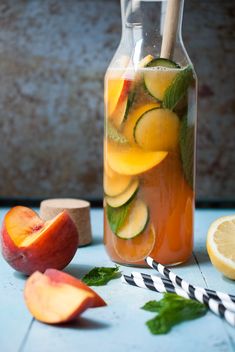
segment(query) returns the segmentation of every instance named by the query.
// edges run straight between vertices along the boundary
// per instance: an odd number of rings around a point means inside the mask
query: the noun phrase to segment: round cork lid
[[[59,199],[51,199],[43,200],[40,205],[40,217],[45,221],[51,220],[53,218],[58,215],[61,211],[66,210],[69,214],[71,218],[74,222],[77,228],[79,235],[79,247],[91,243],[92,237],[91,231],[90,214],[90,203],[87,201],[78,199],[66,198],[61,198]]]

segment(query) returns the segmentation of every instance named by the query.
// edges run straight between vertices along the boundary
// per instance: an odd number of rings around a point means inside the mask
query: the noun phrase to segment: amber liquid
[[[106,125],[111,121],[112,125],[125,139],[124,143],[120,143],[117,136],[110,136],[106,128],[104,143],[104,184],[114,181],[114,193],[119,191],[118,187],[125,186],[125,176],[138,181],[138,190],[131,202],[135,202],[139,199],[148,207],[148,219],[144,230],[135,237],[128,239],[121,238],[111,230],[110,222],[107,216],[108,199],[106,194],[104,200],[104,242],[108,253],[113,262],[136,266],[145,266],[144,258],[149,255],[162,264],[177,264],[185,261],[191,256],[193,245],[193,231],[194,193],[193,184],[188,181],[183,164],[180,141],[182,137],[180,133],[184,116],[186,116],[191,129],[195,127],[194,117],[189,115],[194,111],[190,97],[194,90],[194,81],[190,86],[186,95],[178,105],[174,112],[177,116],[179,128],[174,134],[169,127],[162,134],[162,146],[166,145],[165,140],[177,137],[177,143],[172,147],[167,148],[165,156],[153,165],[151,164],[152,153],[159,152],[159,156],[162,150],[147,150],[139,145],[133,137],[133,132],[137,121],[143,113],[157,107],[162,108],[161,103],[148,93],[141,83],[143,79],[144,69],[125,79],[130,81],[126,90],[130,95],[130,87],[135,90],[135,97],[126,117],[122,119],[124,108],[121,104],[118,108],[112,106],[118,105],[118,94],[119,96],[119,104],[125,95],[125,91],[122,86],[122,97],[120,97],[121,78],[117,78],[116,71],[112,76],[112,72],[106,76],[105,89],[106,117]],[[164,92],[165,87],[172,82],[170,69],[160,74],[159,84],[163,84],[160,88]],[[131,175],[128,176],[128,167],[123,169],[122,164],[124,158],[129,162]],[[133,216],[131,222],[138,222],[138,218]],[[130,222],[129,216],[122,226],[125,230],[125,222]],[[195,138],[192,133],[190,139]],[[117,94],[115,99],[115,86]],[[189,143],[194,145],[194,140]],[[124,179],[122,173],[125,172]],[[164,75],[166,79],[164,84]],[[133,176],[133,167],[135,171]]]

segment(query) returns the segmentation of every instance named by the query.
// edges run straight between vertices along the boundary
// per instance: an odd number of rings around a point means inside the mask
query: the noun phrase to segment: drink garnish
[[[193,78],[193,74],[192,67],[189,65],[184,69],[177,73],[171,84],[166,90],[164,94],[163,101],[162,103],[164,108],[166,108],[172,110],[176,107],[177,103],[184,97]]]
[[[96,267],[94,268],[85,275],[82,279],[83,282],[89,286],[100,286],[105,285],[111,280],[119,277],[120,273],[119,266],[116,265],[115,267]]]
[[[196,301],[190,300],[171,293],[165,293],[163,298],[159,301],[149,301],[141,308],[147,311],[154,312],[158,313],[154,318],[147,321],[146,324],[152,334],[165,334],[169,332],[173,326],[180,323],[184,321],[191,320],[198,318],[206,314],[207,310],[205,305]]]

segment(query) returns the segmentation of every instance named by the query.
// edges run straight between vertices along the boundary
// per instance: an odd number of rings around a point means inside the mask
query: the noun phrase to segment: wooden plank
[[[176,352],[184,350],[199,352],[210,351],[216,352],[233,351],[229,333],[230,328],[219,318],[210,312],[202,318],[194,321],[182,323],[174,328],[170,334],[155,336],[151,335],[145,325],[145,321],[151,318],[153,314],[139,309],[147,300],[159,299],[161,295],[146,290],[123,285],[118,279],[111,282],[107,286],[95,288],[107,302],[108,306],[103,308],[91,309],[84,313],[75,325],[49,326],[34,321],[32,328],[23,349],[24,352],[59,351],[74,351],[85,350],[86,352],[103,351],[115,352],[126,351],[130,352],[157,351],[163,352],[172,350]],[[94,266],[108,266],[113,265],[106,254],[102,242],[102,210],[92,211],[92,225],[94,237],[93,245],[84,248],[80,248],[72,263],[67,267],[67,271],[78,277],[80,277]],[[174,271],[189,281],[201,286],[204,285],[204,279],[193,257],[187,264],[174,268]],[[205,229],[205,222],[201,222],[200,216],[197,225],[197,233],[203,233]],[[200,249],[197,244],[199,238],[196,234],[196,245],[194,250],[201,266]],[[130,273],[134,268],[120,267],[124,273]],[[151,269],[140,269],[144,272],[153,273]]]
[[[19,350],[30,328],[32,318],[25,306],[23,298],[23,290],[25,279],[25,277],[15,272],[4,260],[0,255],[0,300],[1,304],[0,315],[0,345],[1,351],[8,352],[15,352]],[[4,210],[0,210],[0,219],[1,223],[5,212]]]

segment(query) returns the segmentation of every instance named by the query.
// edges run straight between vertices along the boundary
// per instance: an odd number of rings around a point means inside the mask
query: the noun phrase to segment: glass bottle
[[[181,32],[183,9],[183,0],[179,0],[179,16],[172,47],[168,57],[162,57],[163,36],[168,0],[153,1],[137,0],[121,0],[122,26],[122,37],[118,48],[107,70],[105,77],[105,95],[104,170],[104,241],[108,254],[114,262],[135,266],[145,266],[145,257],[149,255],[162,264],[175,265],[184,262],[191,256],[193,245],[193,223],[194,211],[196,106],[197,88],[195,71],[183,44]]]

